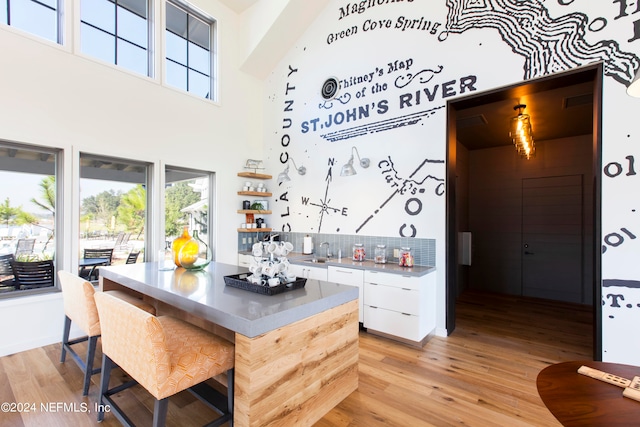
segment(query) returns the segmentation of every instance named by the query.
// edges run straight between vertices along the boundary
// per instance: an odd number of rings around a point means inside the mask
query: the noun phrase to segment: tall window
[[[149,6],[147,0],[81,0],[81,51],[86,54],[125,68],[143,75],[150,76],[149,39]]]
[[[59,25],[59,7],[58,0],[0,0],[0,22],[22,30],[57,43],[61,43],[61,39]]]
[[[125,264],[131,253],[138,253],[137,262],[144,260],[148,200],[147,189],[148,164],[123,159],[107,158],[82,153],[80,157],[80,248],[79,258],[81,267],[88,257],[107,258],[104,263],[97,265],[89,263],[82,268],[79,274],[92,280],[96,278],[95,269],[102,265]]]
[[[184,227],[188,227],[191,233],[197,230],[201,239],[213,249],[210,228],[211,214],[210,191],[213,187],[212,182],[212,173],[168,166],[165,170],[165,233],[167,246],[175,238],[179,236]]]
[[[213,60],[212,49],[214,29],[214,21],[197,14],[186,6],[175,3],[166,2],[166,83],[207,99],[215,99],[213,90],[212,67]]]
[[[55,279],[56,219],[56,208],[57,192],[56,175],[58,156],[54,150],[0,142],[0,218],[0,295],[7,293],[30,292],[54,287]],[[37,274],[36,281],[19,280],[26,278],[19,272],[33,269]],[[18,271],[13,268],[11,261],[19,263],[21,267]]]

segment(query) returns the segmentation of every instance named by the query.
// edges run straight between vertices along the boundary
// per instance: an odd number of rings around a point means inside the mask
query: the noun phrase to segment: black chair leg
[[[228,422],[229,427],[233,427],[234,415],[233,417],[234,411],[234,370],[233,368],[227,371],[227,403],[228,407],[227,410],[230,415],[230,418]]]
[[[168,408],[169,398],[166,398],[159,400],[156,399],[154,404],[153,427],[164,427],[166,423],[167,414]]]
[[[99,369],[94,371],[93,365],[97,344],[98,336],[93,336],[88,339],[87,357],[86,355],[85,370],[84,381],[83,396],[88,395],[88,392],[92,375],[99,372]]]
[[[64,363],[66,358],[66,346],[67,344],[68,346],[71,323],[71,319],[67,316],[65,315],[64,325],[63,329],[62,346],[60,363]]]
[[[113,361],[107,356],[103,354],[102,361],[102,367],[100,385],[100,393],[98,401],[98,410],[97,421],[99,422],[103,421],[105,409],[107,402],[104,398],[108,390],[109,385],[110,375],[113,365]]]

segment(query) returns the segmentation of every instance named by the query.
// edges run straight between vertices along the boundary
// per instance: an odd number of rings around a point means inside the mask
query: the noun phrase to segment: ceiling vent
[[[480,126],[487,126],[488,122],[484,115],[480,114],[480,115],[471,116],[457,119],[456,122],[457,127],[461,129]]]
[[[566,109],[579,106],[587,105],[591,105],[593,102],[593,94],[585,94],[564,98],[563,99],[563,109]]]

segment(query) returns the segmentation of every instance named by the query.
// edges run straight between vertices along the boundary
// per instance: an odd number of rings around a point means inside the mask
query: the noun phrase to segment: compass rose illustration
[[[331,206],[331,200],[329,196],[330,185],[333,180],[333,166],[335,162],[335,158],[329,158],[328,163],[329,167],[325,179],[326,183],[324,195],[318,202],[311,202],[309,197],[302,197],[302,205],[310,205],[319,208],[319,217],[318,232],[321,232],[322,224],[325,214],[328,215],[340,213],[345,216],[347,215],[347,208],[345,207],[340,208]]]

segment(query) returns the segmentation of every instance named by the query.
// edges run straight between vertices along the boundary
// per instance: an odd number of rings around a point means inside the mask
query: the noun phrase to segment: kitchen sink
[[[304,259],[303,262],[318,263],[325,263],[326,261],[326,259],[320,258],[312,258],[308,259]]]

